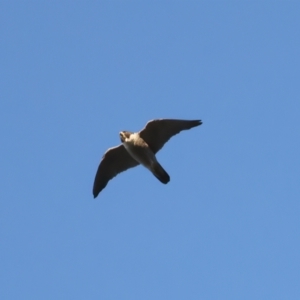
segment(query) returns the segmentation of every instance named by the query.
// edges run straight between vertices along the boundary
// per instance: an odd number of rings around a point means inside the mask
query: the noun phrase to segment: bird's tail
[[[170,180],[170,176],[168,174],[158,162],[156,163],[155,163],[153,167],[152,172],[156,178],[162,182],[162,183],[167,184]]]

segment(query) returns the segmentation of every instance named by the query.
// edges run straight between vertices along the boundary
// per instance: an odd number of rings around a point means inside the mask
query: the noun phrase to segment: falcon
[[[94,199],[104,189],[109,181],[121,172],[139,165],[140,164],[147,168],[156,178],[164,184],[166,184],[170,181],[170,177],[157,160],[155,155],[171,137],[177,134],[183,130],[187,130],[202,124],[202,120],[188,120],[166,119],[158,119],[149,121],[143,129],[139,132],[135,133],[127,131],[120,131],[119,136],[122,144],[112,148],[109,148],[105,153],[99,165],[94,182],[93,191]]]

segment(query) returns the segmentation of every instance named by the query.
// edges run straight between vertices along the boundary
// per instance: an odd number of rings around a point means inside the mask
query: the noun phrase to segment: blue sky
[[[0,119],[1,147],[0,232],[1,238],[0,299],[300,299],[300,241],[299,237],[300,195],[300,128],[299,123],[300,101],[299,79],[300,75],[300,3],[291,1],[263,2],[88,1],[2,1],[0,7],[1,46],[0,51]],[[95,201],[92,195],[92,186],[98,164],[105,150],[120,143],[118,133],[122,130],[139,131],[151,118],[202,119],[203,125],[174,137],[156,156],[172,178],[168,185],[163,185],[144,168],[138,167],[121,174],[109,183]]]

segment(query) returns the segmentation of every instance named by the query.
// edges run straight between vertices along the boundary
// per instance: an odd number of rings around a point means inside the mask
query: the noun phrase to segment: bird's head
[[[121,131],[119,134],[122,144],[123,143],[127,141],[128,141],[129,137],[130,139],[131,132],[125,131]]]

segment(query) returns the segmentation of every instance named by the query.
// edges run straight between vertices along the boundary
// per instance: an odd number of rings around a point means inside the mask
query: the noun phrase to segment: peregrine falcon
[[[202,124],[202,120],[187,120],[165,119],[156,119],[148,122],[145,127],[140,132],[134,133],[127,131],[121,131],[119,134],[122,144],[118,146],[108,149],[105,153],[101,161],[96,174],[94,182],[93,191],[94,199],[102,191],[111,179],[120,173],[128,169],[136,166],[140,164],[147,168],[158,180],[167,185],[171,178],[159,163],[155,155],[171,137],[183,130],[187,130]]]

